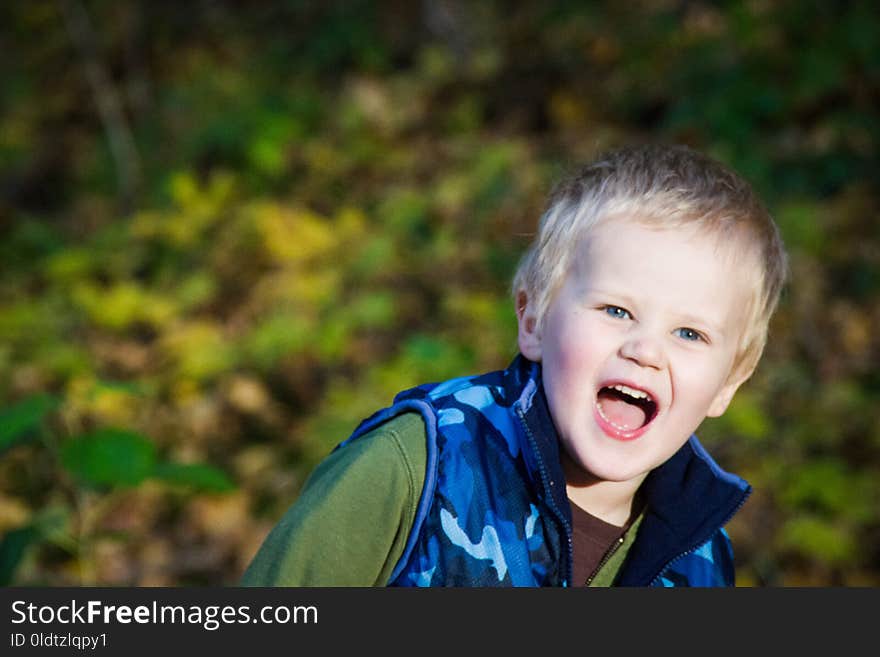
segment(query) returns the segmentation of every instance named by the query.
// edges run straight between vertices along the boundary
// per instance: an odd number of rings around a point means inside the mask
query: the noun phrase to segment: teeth
[[[650,399],[650,396],[646,393],[629,387],[621,384],[618,384],[610,387],[617,390],[632,397],[639,399]]]

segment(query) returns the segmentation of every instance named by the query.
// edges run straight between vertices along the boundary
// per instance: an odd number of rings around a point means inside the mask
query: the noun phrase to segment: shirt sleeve
[[[386,584],[404,549],[413,521],[425,478],[427,455],[425,426],[418,413],[406,413],[392,419],[365,435],[332,452],[311,474],[298,498],[268,535],[242,577],[242,586],[381,586]]]

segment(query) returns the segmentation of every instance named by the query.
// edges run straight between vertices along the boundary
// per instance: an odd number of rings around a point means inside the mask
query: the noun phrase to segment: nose
[[[621,346],[618,354],[623,358],[631,361],[643,367],[648,367],[656,369],[661,369],[665,366],[666,362],[665,354],[662,346],[657,339],[642,334],[629,336]]]

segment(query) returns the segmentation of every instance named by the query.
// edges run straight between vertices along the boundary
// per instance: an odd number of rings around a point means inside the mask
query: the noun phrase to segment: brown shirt
[[[625,527],[620,527],[606,522],[582,509],[575,504],[571,503],[573,537],[573,586],[584,586],[594,573],[606,554],[619,543],[625,532]]]

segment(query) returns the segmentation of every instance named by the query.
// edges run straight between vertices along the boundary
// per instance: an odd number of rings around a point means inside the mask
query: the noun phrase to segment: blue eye
[[[698,341],[703,339],[702,335],[698,332],[692,329],[686,328],[679,328],[674,331],[675,334],[684,339],[690,341]]]
[[[616,306],[609,306],[604,307],[605,312],[609,315],[615,318],[622,319],[626,319],[631,318],[630,313],[626,310]]]

